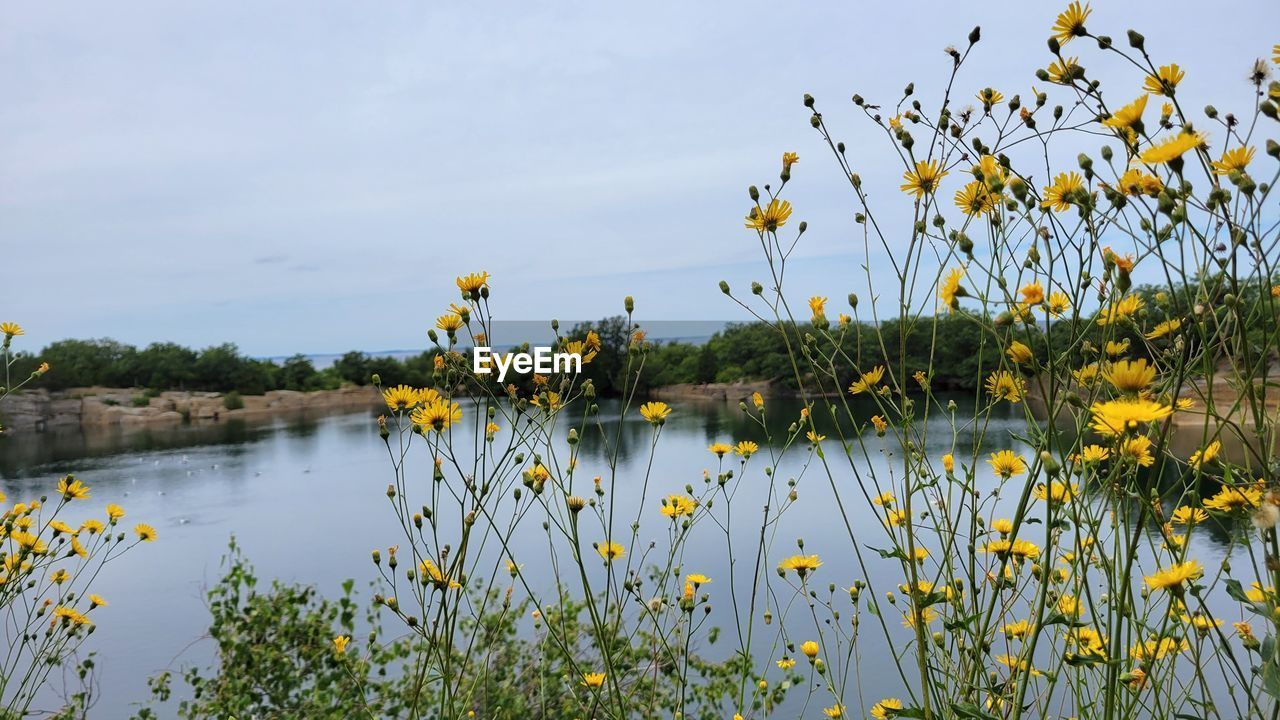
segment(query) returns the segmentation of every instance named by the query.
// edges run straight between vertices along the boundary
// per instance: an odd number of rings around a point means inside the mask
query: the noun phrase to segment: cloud
[[[795,252],[794,291],[838,297],[863,284],[863,245],[849,188],[799,100],[813,92],[890,227],[901,227],[900,161],[888,141],[847,101],[855,91],[889,108],[910,79],[926,103],[939,97],[949,62],[941,49],[981,22],[984,40],[958,83],[966,97],[985,85],[1028,94],[1054,11],[1033,4],[941,5],[911,16],[894,4],[649,3],[639,7],[591,3],[448,5],[401,2],[326,4],[281,0],[242,6],[213,2],[174,4],[154,1],[124,6],[12,3],[0,23],[0,158],[0,226],[9,270],[0,297],[5,312],[31,329],[32,340],[109,335],[137,344],[166,339],[199,346],[231,339],[253,354],[416,346],[439,308],[454,300],[453,275],[483,268],[494,273],[500,313],[523,317],[596,317],[615,312],[624,293],[656,316],[743,319],[715,286],[721,277],[742,285],[766,275],[753,237],[741,228],[749,184],[775,183],[783,150],[802,155],[787,191],[811,229]],[[1142,18],[1150,50],[1189,69],[1181,93],[1192,107],[1208,96],[1248,104],[1248,87],[1220,86],[1273,44],[1280,6],[1255,1],[1209,16],[1187,1]],[[1126,29],[1132,5],[1096,2],[1092,25]],[[1103,86],[1120,97],[1135,93],[1139,81],[1118,64]],[[1178,17],[1197,16],[1196,43]]]

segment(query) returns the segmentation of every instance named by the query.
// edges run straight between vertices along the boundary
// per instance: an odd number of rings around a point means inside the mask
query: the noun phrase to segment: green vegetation
[[[319,370],[303,355],[292,356],[281,364],[245,356],[230,342],[198,351],[171,343],[155,343],[141,349],[109,339],[58,341],[34,355],[18,355],[14,372],[26,375],[43,360],[58,370],[34,379],[32,386],[54,390],[92,386],[148,388],[134,403],[140,406],[161,390],[195,390],[256,395],[279,389],[304,391],[337,388],[344,384],[367,385],[376,373],[385,385],[430,386],[434,383],[436,348],[404,359],[372,356],[360,351],[348,351],[329,367]],[[978,362],[983,331],[979,325],[955,315],[914,317],[903,330],[897,317],[877,324],[849,322],[839,334],[843,356],[835,361],[841,375],[852,379],[863,357],[906,367],[908,373],[925,370],[938,390],[974,390],[982,378]],[[784,389],[795,389],[797,381],[780,330],[772,324],[756,322],[731,325],[702,344],[654,342],[650,347],[641,376],[630,380],[639,392],[673,384],[769,380]],[[622,315],[574,326],[565,339],[582,339],[590,330],[599,334],[601,350],[582,372],[603,396],[616,396],[623,385],[632,330]],[[1143,338],[1131,327],[1113,331],[1104,339],[1100,325],[1090,329],[1046,334],[1031,339],[1038,354],[1047,342],[1079,361],[1106,341],[1129,343],[1131,357],[1145,357]],[[1194,308],[1185,306],[1187,297],[1223,294],[1197,282],[1171,294],[1152,287],[1136,287],[1134,294],[1143,296],[1146,307],[1165,306],[1175,318],[1194,315]],[[1246,337],[1257,347],[1275,330],[1276,318],[1261,312],[1245,322]],[[1270,286],[1253,283],[1238,287],[1241,301],[1252,304]],[[794,347],[814,328],[805,322],[786,325],[789,343]],[[905,356],[896,345],[881,349],[879,337],[906,337]],[[529,377],[514,381],[519,389],[528,389]],[[989,318],[999,324],[1013,319]]]
[[[378,601],[361,608],[351,580],[343,581],[338,597],[328,598],[313,586],[275,581],[265,586],[233,537],[223,563],[225,573],[207,595],[210,614],[209,638],[215,645],[215,662],[206,667],[195,665],[163,671],[150,678],[151,701],[137,711],[133,720],[153,720],[160,717],[197,718],[289,718],[328,719],[421,717],[437,699],[420,691],[424,667],[416,662],[431,649],[418,635],[384,631]],[[477,581],[466,595],[481,614],[461,621],[460,632],[489,653],[466,680],[474,702],[473,717],[558,720],[575,716],[576,699],[560,690],[564,678],[580,676],[573,658],[566,650],[578,651],[577,644],[564,648],[549,639],[545,623],[552,623],[569,637],[587,642],[586,604],[566,597],[544,617],[530,620],[531,600],[515,602],[502,589]],[[691,652],[689,674],[697,683],[686,702],[717,708],[733,690],[732,676],[740,661],[715,662]],[[625,662],[643,668],[651,658],[618,636],[613,641],[626,652]],[[466,646],[450,650],[460,663],[470,652]],[[784,695],[777,689],[766,699],[771,705]],[[353,644],[353,652],[335,642],[337,637]],[[667,696],[663,700],[673,705],[678,698]],[[664,676],[676,669],[663,668]]]

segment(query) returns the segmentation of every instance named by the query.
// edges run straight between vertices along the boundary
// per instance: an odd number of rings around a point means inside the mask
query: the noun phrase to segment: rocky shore
[[[216,422],[239,418],[250,419],[289,413],[371,409],[381,405],[379,394],[371,387],[346,386],[339,389],[307,392],[279,390],[260,395],[230,396],[213,392],[168,391],[152,395],[140,389],[98,388],[76,388],[54,393],[43,390],[23,391],[10,396],[0,405],[0,423],[7,432],[39,432],[61,428],[80,427],[106,428],[179,424],[185,422]]]
[[[769,381],[757,381],[753,382],[741,381],[731,383],[679,384],[653,388],[648,393],[651,398],[666,401],[732,401],[749,400],[753,393],[758,392],[767,397],[776,392]]]

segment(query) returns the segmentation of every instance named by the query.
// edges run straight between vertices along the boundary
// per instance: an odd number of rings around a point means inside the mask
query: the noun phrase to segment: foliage
[[[112,504],[96,517],[81,509],[91,497],[90,488],[73,475],[65,475],[48,494],[0,506],[0,638],[7,650],[0,662],[0,717],[26,717],[36,712],[32,707],[47,702],[53,673],[61,668],[71,672],[63,677],[80,685],[61,688],[64,705],[51,715],[60,719],[83,718],[92,704],[94,659],[91,653],[81,659],[78,652],[95,629],[96,611],[108,602],[91,591],[95,579],[114,561],[141,543],[155,539],[153,528],[139,523],[130,537],[119,523],[125,510]],[[4,385],[0,390],[0,401],[51,370],[43,363],[23,375],[16,374],[12,340],[25,334],[17,323],[1,322]],[[0,491],[0,505],[9,499]]]
[[[784,154],[779,184],[753,188],[745,224],[763,251],[770,287],[755,283],[749,296],[721,290],[760,321],[727,329],[700,349],[651,344],[635,323],[630,297],[623,316],[572,329],[558,344],[583,356],[584,374],[552,373],[502,387],[473,375],[465,350],[480,336],[496,344],[490,308],[498,299],[484,272],[457,277],[461,300],[436,321],[436,368],[428,385],[385,389],[390,415],[379,422],[395,473],[386,495],[404,538],[374,558],[382,578],[381,606],[423,641],[430,717],[463,717],[481,707],[476,670],[491,651],[457,629],[489,610],[468,601],[464,586],[482,583],[528,599],[543,620],[585,609],[582,625],[546,624],[545,640],[569,666],[553,687],[573,718],[798,717],[813,703],[828,717],[992,718],[1274,717],[1280,710],[1280,657],[1276,652],[1280,498],[1275,384],[1268,379],[1280,341],[1273,189],[1280,144],[1261,135],[1274,129],[1280,88],[1254,67],[1248,116],[1205,111],[1218,136],[1212,146],[1175,97],[1181,69],[1153,64],[1140,34],[1129,33],[1129,51],[1096,37],[1099,53],[1130,69],[1162,105],[1158,120],[1142,121],[1148,95],[1123,108],[1113,105],[1060,45],[1087,37],[1088,9],[1075,4],[1058,19],[1051,67],[1038,73],[1067,104],[1054,107],[1040,90],[1026,101],[983,88],[981,112],[956,107],[952,92],[979,32],[951,56],[951,78],[938,105],[927,109],[910,84],[890,115],[856,95],[853,104],[901,156],[903,177],[897,210],[878,208],[814,98],[804,102],[849,191],[880,297],[839,313],[821,294],[796,307],[782,290],[789,256],[807,232],[787,200],[795,154]],[[740,405],[763,442],[727,437],[708,448],[716,465],[694,483],[653,470],[672,407],[637,399],[655,375],[666,381],[763,377],[794,387],[805,407],[779,426],[765,397]],[[816,551],[801,538],[788,549],[772,530],[786,512],[809,512],[795,487],[805,481],[829,486],[848,540]],[[624,422],[648,423],[651,434],[642,478],[617,475]],[[733,499],[746,484],[767,490],[765,505],[747,508],[760,542],[736,547],[727,528],[743,519]],[[691,644],[729,635],[733,660],[703,678]],[[1212,525],[1225,529],[1227,557],[1199,557],[1199,537]],[[579,439],[589,432],[607,448],[591,470],[579,469]],[[605,425],[594,400],[607,392],[621,398],[623,422]],[[975,419],[958,419],[947,388],[967,388],[977,405]],[[862,682],[863,657],[897,674],[891,688]],[[519,524],[539,524],[547,539],[533,550],[512,540]],[[712,601],[732,609],[728,631],[707,625]],[[859,577],[832,576],[822,557],[852,562]],[[615,487],[640,488],[640,504],[615,505]],[[846,510],[857,505],[883,521],[855,526]],[[773,471],[789,457],[804,470],[784,480]],[[719,570],[685,564],[720,552]],[[1253,144],[1265,140],[1270,160],[1254,159]],[[538,574],[523,570],[521,556],[538,558]]]

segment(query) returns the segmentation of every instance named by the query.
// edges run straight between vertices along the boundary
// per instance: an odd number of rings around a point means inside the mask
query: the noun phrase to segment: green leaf
[[[1262,666],[1261,673],[1263,689],[1273,697],[1280,698],[1280,664],[1279,666],[1273,658],[1266,661]]]
[[[1000,720],[997,716],[991,714],[971,703],[952,703],[951,708],[955,713],[956,717],[971,720]]]
[[[896,558],[905,561],[908,559],[902,549],[896,548],[891,551],[873,547],[868,545],[867,549],[877,552],[882,558],[887,559]]]

